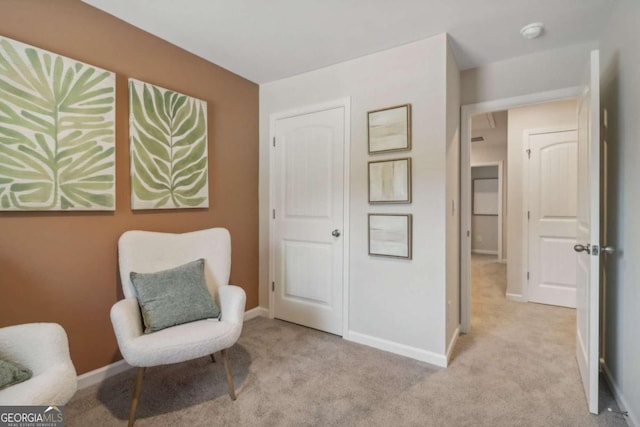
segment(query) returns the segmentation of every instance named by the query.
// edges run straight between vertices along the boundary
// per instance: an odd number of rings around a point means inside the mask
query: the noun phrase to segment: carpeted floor
[[[593,416],[588,413],[575,358],[575,311],[558,307],[510,302],[505,299],[505,267],[487,257],[473,257],[473,333],[460,337],[450,368],[442,369],[417,361],[345,341],[338,337],[281,321],[259,318],[246,322],[240,342],[229,351],[238,397],[234,403],[229,399],[222,363],[212,364],[208,358],[180,364],[148,369],[143,385],[136,426],[505,426],[625,426],[622,416],[605,408],[617,409],[607,388],[601,387],[601,415]],[[133,370],[111,377],[103,384],[79,391],[64,409],[67,426],[125,426],[135,374]]]

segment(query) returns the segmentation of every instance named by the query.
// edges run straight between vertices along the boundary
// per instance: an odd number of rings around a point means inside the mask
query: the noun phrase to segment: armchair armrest
[[[71,366],[68,342],[66,331],[57,323],[30,323],[0,328],[0,355],[31,369],[34,375],[38,375],[55,365],[63,364]],[[41,349],[48,349],[46,355]]]
[[[142,320],[138,303],[135,298],[127,298],[117,302],[112,307],[110,313],[111,320],[119,347],[126,360],[126,354],[131,340],[143,335],[143,331]]]
[[[231,285],[226,286],[221,286],[218,290],[218,295],[220,303],[220,307],[222,314],[221,320],[233,323],[243,323],[246,299],[246,295],[243,289],[237,286]]]

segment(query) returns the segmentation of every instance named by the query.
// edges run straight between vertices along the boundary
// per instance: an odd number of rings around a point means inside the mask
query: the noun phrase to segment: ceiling
[[[508,121],[508,113],[506,110],[489,113],[485,113],[472,116],[472,124],[471,128],[472,138],[483,136],[484,141],[472,142],[472,149],[483,147],[495,147],[502,146],[506,148],[507,143]]]
[[[617,0],[274,0],[82,0],[85,2],[257,83],[265,83],[316,69],[446,32],[450,34],[455,55],[461,69],[468,69],[499,60],[544,50],[598,40],[601,27]],[[542,38],[526,41],[518,33],[521,27],[533,21],[543,21],[547,27]]]

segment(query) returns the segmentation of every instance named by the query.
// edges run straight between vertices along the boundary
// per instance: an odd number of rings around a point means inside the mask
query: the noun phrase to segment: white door
[[[600,223],[600,155],[599,82],[599,52],[594,50],[591,54],[588,78],[579,101],[578,110],[578,193],[577,244],[575,248],[577,255],[577,343],[576,354],[590,412],[598,414],[599,335]]]
[[[527,160],[528,174],[528,211],[529,236],[528,293],[529,301],[539,303],[576,308],[576,269],[566,267],[575,265],[577,255],[573,250],[576,240],[577,186],[578,170],[577,147],[577,132],[573,130],[560,131],[528,134]]]
[[[277,318],[336,334],[342,335],[343,267],[343,246],[344,144],[345,109],[342,107],[275,120],[274,201],[274,239],[275,260],[274,273],[275,279],[272,289],[274,293],[274,314]]]

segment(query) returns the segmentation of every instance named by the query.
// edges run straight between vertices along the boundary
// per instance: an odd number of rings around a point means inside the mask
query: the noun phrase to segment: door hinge
[[[531,149],[527,149],[526,151],[528,158],[529,160],[531,156]]]
[[[274,136],[272,140],[273,147],[277,146],[276,145],[276,139]]]
[[[276,217],[276,212],[274,208],[272,211],[272,219],[275,219]]]
[[[527,219],[530,220],[530,211],[528,211],[527,214]]]
[[[272,281],[272,292],[276,291],[275,290],[275,282]]]
[[[531,273],[527,272],[527,280],[531,279],[530,278],[530,274]]]
[[[466,234],[468,238],[469,236],[470,238],[470,230],[467,230]]]

